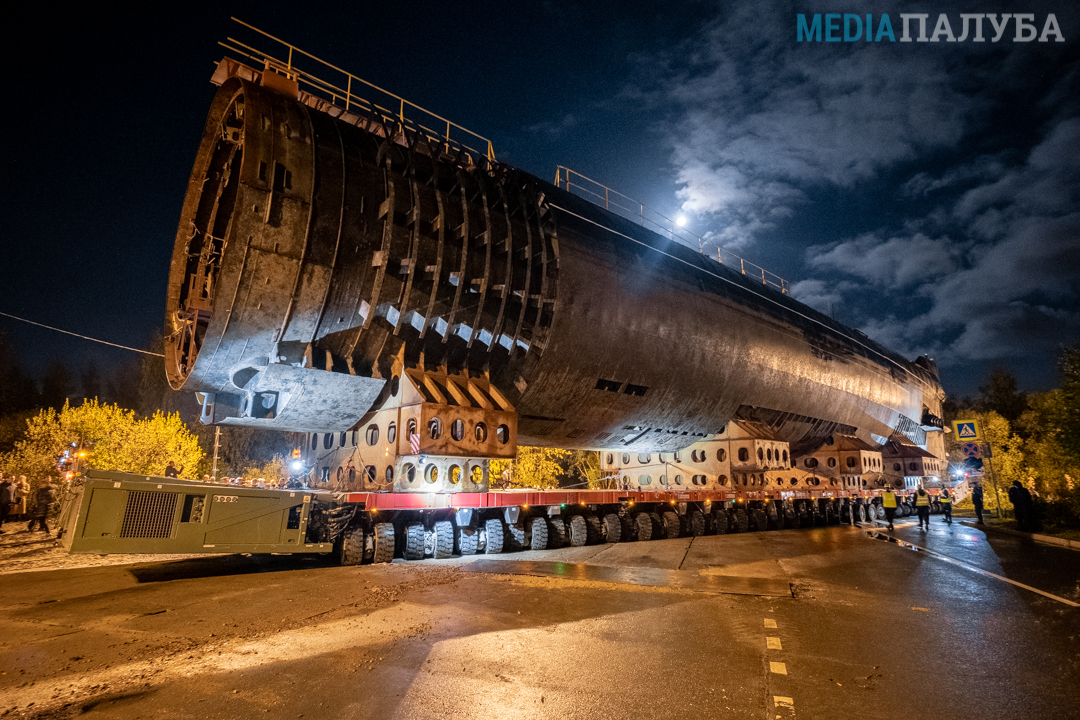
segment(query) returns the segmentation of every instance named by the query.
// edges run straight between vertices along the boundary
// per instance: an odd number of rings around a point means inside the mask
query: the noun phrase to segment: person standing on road
[[[0,532],[3,532],[2,527],[4,522],[7,520],[10,509],[14,501],[15,487],[11,479],[5,478],[0,473]]]
[[[48,534],[47,519],[53,503],[55,500],[55,491],[50,479],[48,477],[38,488],[34,496],[34,506],[30,516],[28,528],[27,532],[34,532],[35,522],[41,530]]]
[[[25,520],[28,514],[27,502],[28,503],[29,486],[25,475],[20,475],[14,486],[14,497],[13,506],[10,512],[14,516],[19,516],[19,520]]]
[[[977,524],[983,524],[983,514],[984,500],[982,487],[977,483],[973,486],[971,496],[977,518]]]
[[[920,487],[916,493],[915,498],[915,505],[918,515],[920,529],[929,530],[930,496],[923,487]]]
[[[885,488],[882,493],[882,505],[888,525],[888,530],[894,530],[893,524],[897,506],[897,501],[896,496],[890,488]]]
[[[947,522],[951,525],[952,517],[952,498],[947,488],[943,488],[939,498],[943,513],[943,522]]]
[[[1032,508],[1032,498],[1030,493],[1017,479],[1008,490],[1008,498],[1013,505],[1018,529],[1025,532],[1031,532],[1033,527]]]

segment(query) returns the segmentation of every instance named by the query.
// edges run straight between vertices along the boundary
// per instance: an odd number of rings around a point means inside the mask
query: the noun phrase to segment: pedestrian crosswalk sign
[[[952,423],[957,441],[964,442],[981,441],[981,433],[976,420],[957,420]]]

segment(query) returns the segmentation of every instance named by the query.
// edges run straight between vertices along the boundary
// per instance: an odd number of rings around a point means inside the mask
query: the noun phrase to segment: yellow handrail
[[[338,107],[343,100],[344,112],[353,112],[352,105],[378,111],[386,120],[393,119],[409,124],[433,137],[454,144],[483,156],[491,163],[496,159],[491,141],[485,137],[399,96],[245,22],[234,17],[233,21],[289,49],[287,58],[281,59],[257,49],[231,37],[226,41],[240,47],[234,47],[224,42],[218,43],[232,52],[267,63],[291,78],[330,96],[329,101]],[[346,76],[345,88],[340,87],[294,65],[294,57],[297,53],[323,66]],[[375,103],[353,94],[352,89],[354,80],[394,100],[397,107],[395,111],[384,108]],[[445,134],[435,131],[414,120],[406,118],[406,106],[438,121],[440,126],[445,124]],[[480,141],[485,149],[480,151],[450,137],[452,127]]]
[[[700,253],[704,254],[705,239],[680,226],[670,218],[631,198],[569,168],[559,165],[557,169],[555,181],[556,186],[590,200],[606,209],[638,223],[645,227],[657,230],[662,234],[667,233],[673,240],[676,236],[685,241],[693,240],[697,242]],[[785,294],[789,293],[789,285],[785,279],[770,271],[729,251],[723,251],[718,245],[716,260],[725,265],[724,258],[728,257],[728,264],[737,259],[741,274],[746,275],[749,267],[754,277],[760,274],[762,285],[775,287]],[[574,182],[574,178],[590,183],[591,187],[580,182]]]

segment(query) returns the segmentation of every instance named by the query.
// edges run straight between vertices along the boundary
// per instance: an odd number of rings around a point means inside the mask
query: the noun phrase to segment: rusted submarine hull
[[[488,161],[375,118],[336,119],[296,99],[235,77],[222,84],[212,106],[182,212],[169,280],[166,363],[172,387],[205,393],[205,421],[312,433],[351,429],[386,396],[388,381],[407,367],[486,376],[516,410],[519,444],[671,452],[717,432],[732,418],[769,425],[792,444],[793,452],[811,452],[834,432],[885,439],[898,434],[925,445],[925,417],[940,415],[941,389],[931,361],[905,359],[829,318],[685,247],[523,172]]]

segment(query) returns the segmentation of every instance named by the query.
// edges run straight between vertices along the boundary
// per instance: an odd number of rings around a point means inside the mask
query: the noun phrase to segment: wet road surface
[[[1075,717],[1080,691],[1080,609],[848,527],[835,527],[595,546],[482,557],[498,564],[463,570],[474,558],[340,568],[309,558],[231,556],[129,566],[10,574],[0,584],[0,713],[7,717],[84,718],[653,718],[720,717],[743,718],[984,718]],[[1080,603],[1080,552],[942,523],[935,516],[930,533],[898,526],[895,537]]]

